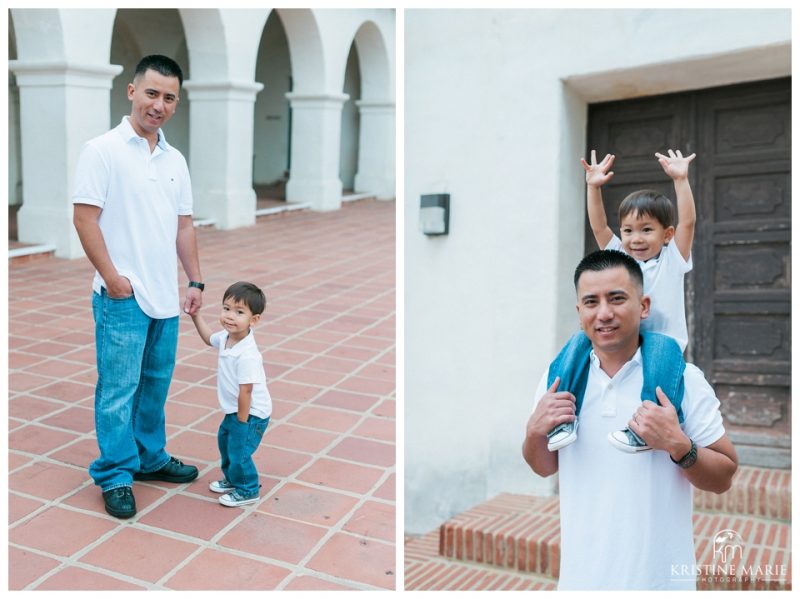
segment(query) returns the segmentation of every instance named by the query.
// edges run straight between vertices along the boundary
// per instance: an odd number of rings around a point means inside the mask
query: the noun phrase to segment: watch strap
[[[679,460],[674,460],[670,455],[670,459],[682,469],[686,469],[692,466],[696,462],[697,456],[697,447],[694,441],[690,439],[691,445],[690,451]]]
[[[194,287],[198,288],[201,292],[203,291],[205,286],[204,283],[195,281],[189,281],[188,286],[189,287]]]

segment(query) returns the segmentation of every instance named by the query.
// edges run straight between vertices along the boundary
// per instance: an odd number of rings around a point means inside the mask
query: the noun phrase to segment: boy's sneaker
[[[211,482],[209,485],[209,489],[213,492],[218,493],[227,493],[235,489],[235,487],[225,479],[220,480]]]
[[[576,417],[576,421],[564,423],[556,427],[548,433],[548,443],[547,447],[549,451],[554,452],[572,443],[577,440],[577,435],[578,421]]]
[[[254,503],[259,502],[259,496],[255,495],[248,497],[241,496],[238,491],[234,490],[219,497],[219,501],[222,505],[230,507],[237,507]]]
[[[630,429],[626,428],[622,430],[609,433],[608,440],[619,450],[629,453],[637,453],[643,451],[652,450],[652,448],[646,444],[644,440]]]

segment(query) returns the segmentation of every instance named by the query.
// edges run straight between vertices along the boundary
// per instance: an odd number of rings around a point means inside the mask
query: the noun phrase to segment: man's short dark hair
[[[179,81],[179,86],[182,86],[183,80],[183,74],[181,68],[175,60],[163,55],[148,55],[141,59],[137,65],[134,74],[134,79],[145,74],[147,70],[154,70],[162,75],[166,77],[177,77]]]
[[[251,283],[241,281],[231,285],[225,292],[223,297],[223,301],[231,299],[238,303],[244,303],[250,310],[255,315],[263,313],[266,305],[266,298],[263,292],[255,285]]]
[[[641,291],[643,288],[643,276],[641,268],[635,259],[621,251],[613,250],[598,250],[589,254],[582,259],[576,268],[574,276],[574,284],[577,292],[579,278],[586,271],[592,271],[597,272],[613,268],[623,267],[627,270],[634,282]]]
[[[642,189],[631,193],[625,197],[619,207],[619,222],[621,224],[624,217],[633,212],[638,217],[648,215],[655,219],[665,228],[675,225],[675,209],[671,201],[661,193],[654,190],[646,189]]]

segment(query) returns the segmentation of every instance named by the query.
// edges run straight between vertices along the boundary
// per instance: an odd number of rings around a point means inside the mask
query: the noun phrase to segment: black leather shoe
[[[134,498],[131,487],[124,486],[103,492],[103,497],[105,504],[105,509],[109,514],[118,518],[130,518],[136,514],[135,498]]]
[[[144,481],[152,480],[177,483],[185,483],[190,482],[196,479],[198,475],[198,469],[194,466],[184,464],[175,457],[171,457],[169,462],[163,467],[157,471],[146,473],[136,473],[133,477],[135,480]]]

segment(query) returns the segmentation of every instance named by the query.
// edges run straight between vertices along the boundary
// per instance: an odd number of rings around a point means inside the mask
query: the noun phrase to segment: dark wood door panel
[[[694,268],[685,280],[689,345],[686,358],[700,366],[716,390],[727,429],[737,445],[743,463],[789,467],[791,410],[790,394],[791,336],[791,115],[790,78],[657,97],[594,105],[589,110],[588,148],[617,155],[614,180],[602,191],[610,226],[618,233],[617,208],[623,197],[635,189],[654,188],[675,200],[671,182],[664,174],[652,154],[671,148],[699,154],[690,173],[698,214],[693,255]],[[587,223],[586,253],[597,247]]]

